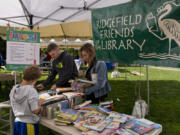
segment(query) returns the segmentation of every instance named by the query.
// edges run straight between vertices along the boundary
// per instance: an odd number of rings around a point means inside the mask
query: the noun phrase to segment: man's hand
[[[51,90],[55,90],[57,88],[55,83],[53,86],[52,84]]]
[[[35,87],[38,89],[42,90],[44,88],[43,84],[39,84]]]
[[[84,92],[84,88],[82,87],[78,87],[78,91],[79,93],[83,93]]]

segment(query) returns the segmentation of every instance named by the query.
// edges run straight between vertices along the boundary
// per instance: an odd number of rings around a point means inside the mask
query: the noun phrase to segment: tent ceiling
[[[131,1],[129,0],[2,0],[0,3],[0,25],[5,25],[9,22],[11,26],[27,26],[32,28],[33,27],[49,25],[62,23],[66,22],[81,21],[79,20],[91,21],[91,14],[90,10],[96,8],[100,8],[123,3]]]
[[[52,38],[57,41],[60,41],[66,38],[71,41],[74,40],[76,40],[78,38],[84,41],[85,40],[92,39],[92,33],[91,24],[87,22],[82,21],[80,22],[75,22],[59,24],[52,25],[39,27],[40,28],[34,28],[33,31],[38,32],[40,32],[40,38],[45,41],[48,41],[52,39]],[[7,27],[3,26],[1,26],[0,29],[0,36],[3,37],[4,40],[6,36]],[[16,30],[22,30],[27,31],[30,29],[22,27],[24,28],[16,28]],[[9,29],[14,29],[12,28],[11,28]]]
[[[86,23],[91,21],[91,10],[96,8],[100,8],[124,3],[131,1],[132,0],[2,0],[0,3],[0,26],[23,27],[33,27],[33,31],[39,31],[42,39],[48,41],[53,38],[57,41],[59,41],[65,38],[69,40],[74,40],[79,37],[81,40],[85,40],[92,39],[91,23]],[[0,37],[1,35],[4,39],[6,35],[6,27],[0,27]],[[74,22],[76,21],[80,21],[82,20],[86,22]],[[23,30],[27,30],[26,28]],[[67,23],[72,22],[74,23]]]

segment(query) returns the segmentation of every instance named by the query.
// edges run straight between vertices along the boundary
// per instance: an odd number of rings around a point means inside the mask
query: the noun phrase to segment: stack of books
[[[75,120],[76,122],[76,120],[80,115],[80,113],[78,111],[70,109],[65,109],[63,110],[57,114],[57,115],[54,121],[56,125],[62,125],[60,124],[65,125],[70,124],[74,122]]]
[[[43,103],[44,106],[55,103],[60,101],[65,100],[65,96],[63,95],[55,95],[53,96],[52,96],[45,98],[45,101]]]
[[[103,106],[99,105],[94,105],[90,104],[85,106],[79,107],[80,110],[83,110],[94,111],[92,110],[97,111],[104,114],[109,115],[111,111],[112,110],[110,110]],[[81,106],[80,104],[79,106]]]
[[[70,87],[66,87],[68,88],[58,88],[57,87],[56,92],[60,94],[61,93],[68,92],[72,92],[74,90]]]
[[[83,101],[83,97],[82,99],[83,94],[82,93],[74,92],[66,92],[68,93],[63,93],[63,94],[69,102],[70,106],[70,108],[74,108],[74,106],[81,104]]]
[[[105,117],[107,116],[99,112],[95,111],[89,111],[91,112],[87,112],[82,118],[77,120],[77,121],[74,122],[74,126],[82,131],[87,131],[91,129],[92,130],[94,130],[100,132],[104,130],[104,128],[105,128],[110,124],[111,120],[112,119],[108,119]]]

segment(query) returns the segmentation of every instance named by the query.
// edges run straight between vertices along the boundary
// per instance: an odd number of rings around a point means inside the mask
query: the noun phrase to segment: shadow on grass
[[[150,115],[146,118],[160,124],[163,126],[163,131],[162,135],[179,135],[180,133],[180,129],[176,127],[180,127],[180,91],[179,93],[180,87],[180,82],[176,81],[168,81],[160,80],[158,81],[151,81],[149,82],[150,86]],[[135,102],[138,96],[139,85],[139,81],[109,80],[112,89],[110,93],[109,94],[108,99],[113,99],[115,108],[114,110],[122,113],[131,114]],[[140,89],[141,91],[141,96],[147,103],[147,82],[145,81],[141,81]],[[121,100],[118,103],[117,98]],[[135,89],[136,86],[136,91]]]

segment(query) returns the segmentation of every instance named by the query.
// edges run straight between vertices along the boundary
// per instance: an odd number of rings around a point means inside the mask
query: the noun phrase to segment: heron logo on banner
[[[168,54],[159,54],[155,53],[145,54],[140,54],[140,57],[145,58],[153,58],[166,59],[170,58],[171,59],[175,59],[180,60],[180,56],[174,55],[176,54],[171,54],[172,39],[173,40],[174,40],[177,45],[180,46],[180,22],[167,16],[172,13],[173,6],[180,6],[180,5],[178,5],[173,1],[170,1],[163,3],[163,5],[158,8],[157,9],[158,20],[156,20],[156,18],[151,11],[146,17],[146,24],[149,31],[152,34],[160,40],[164,40],[168,39],[169,41],[169,43]],[[160,31],[164,34],[163,37],[156,32]],[[151,22],[155,22],[152,24],[157,24],[151,26]],[[168,18],[166,20],[165,17],[166,17]]]
[[[154,0],[145,0],[143,1],[130,2],[123,4],[117,5],[104,8],[92,10],[92,17],[93,39],[94,43],[96,52],[97,59],[102,60],[122,63],[127,64],[137,64],[150,65],[163,66],[180,67],[180,10],[180,0],[160,0],[162,1]]]

